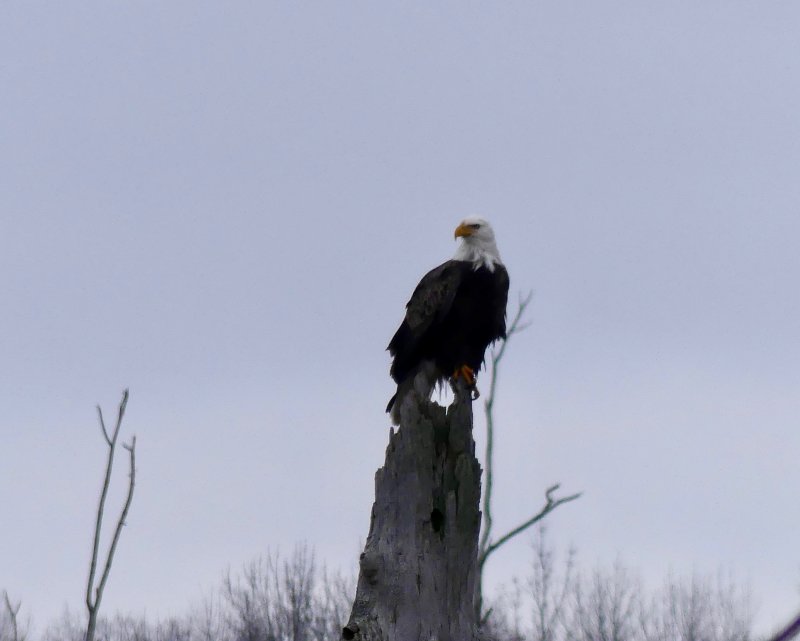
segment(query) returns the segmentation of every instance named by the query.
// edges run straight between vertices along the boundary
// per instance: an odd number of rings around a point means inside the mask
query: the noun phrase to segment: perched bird
[[[461,241],[453,258],[427,273],[420,281],[407,304],[405,317],[387,348],[393,358],[390,374],[399,387],[387,406],[394,424],[400,423],[400,408],[406,395],[416,384],[418,393],[429,399],[434,386],[449,378],[454,381],[461,378],[477,399],[476,373],[483,365],[486,347],[496,340],[506,338],[506,308],[510,277],[500,258],[492,228],[486,220],[468,217],[455,228],[455,238]]]

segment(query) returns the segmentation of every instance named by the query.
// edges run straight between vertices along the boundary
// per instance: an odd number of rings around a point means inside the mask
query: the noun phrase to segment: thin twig
[[[108,434],[105,424],[101,408],[98,404],[96,407],[98,414],[99,421],[102,431],[104,437],[107,444],[110,446],[112,445],[111,440]]]

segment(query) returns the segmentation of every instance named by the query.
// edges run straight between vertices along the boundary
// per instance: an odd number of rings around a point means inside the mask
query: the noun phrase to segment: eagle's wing
[[[498,329],[497,338],[505,340],[507,338],[506,331],[506,313],[509,284],[509,276],[507,270],[501,265],[496,267],[497,279],[497,285],[495,291],[495,297],[491,305],[495,311],[495,326]]]
[[[422,278],[413,293],[407,305],[405,320],[413,335],[418,337],[424,333],[434,320],[441,321],[449,311],[462,280],[463,266],[457,261],[447,261],[429,272]]]

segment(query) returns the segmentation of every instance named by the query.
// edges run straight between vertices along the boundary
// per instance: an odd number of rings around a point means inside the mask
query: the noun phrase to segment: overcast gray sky
[[[221,573],[267,550],[306,539],[330,565],[351,569],[368,528],[375,468],[382,464],[389,426],[382,409],[393,391],[385,348],[418,277],[454,252],[453,229],[462,217],[477,213],[492,221],[515,291],[533,290],[532,327],[510,349],[498,401],[496,524],[503,531],[540,504],[542,489],[555,480],[585,496],[555,513],[549,529],[555,542],[577,545],[585,564],[621,557],[656,585],[666,573],[730,571],[753,586],[764,627],[788,617],[799,603],[800,453],[800,251],[800,5],[794,2],[678,2],[328,3],[196,2],[3,2],[0,6],[0,489],[0,582],[42,625],[67,606],[80,610],[104,448],[93,410],[98,401],[111,414],[124,387],[132,389],[125,435],[138,434],[138,487],[103,607],[156,615],[178,613],[219,582]],[[529,562],[529,549],[522,538],[499,552],[490,567],[492,583],[507,581]]]

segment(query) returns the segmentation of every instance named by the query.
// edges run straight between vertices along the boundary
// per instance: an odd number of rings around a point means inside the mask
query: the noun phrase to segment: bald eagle
[[[508,273],[500,258],[492,228],[486,220],[468,217],[455,228],[455,239],[462,239],[453,258],[430,271],[420,281],[407,304],[405,317],[387,348],[393,358],[390,373],[398,386],[386,409],[395,425],[400,423],[400,407],[405,396],[414,386],[417,378],[418,392],[428,398],[435,385],[449,378],[454,381],[462,378],[477,399],[476,373],[483,364],[485,350],[493,341],[506,338],[506,308],[509,283]]]

